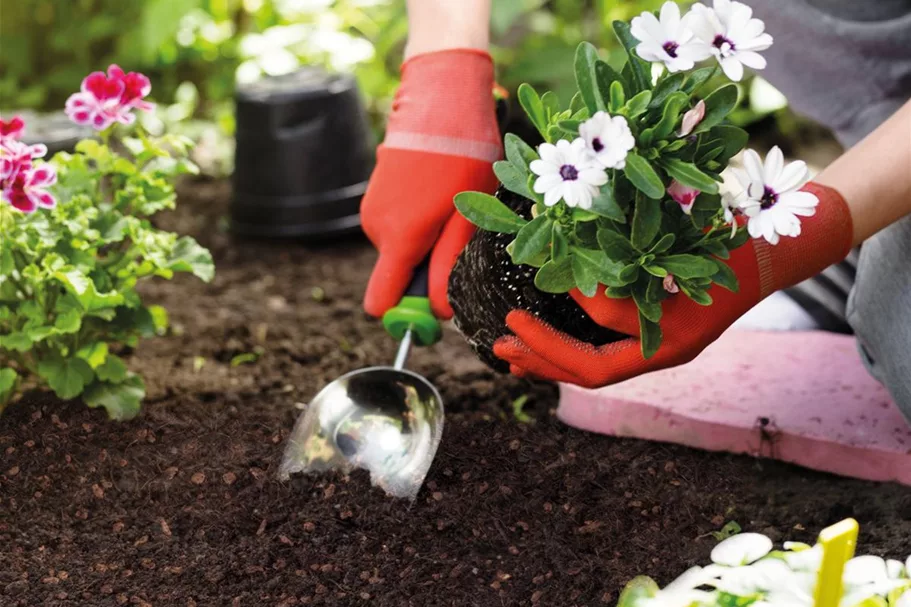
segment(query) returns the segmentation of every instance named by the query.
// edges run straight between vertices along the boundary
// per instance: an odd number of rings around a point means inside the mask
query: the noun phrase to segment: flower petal
[[[794,161],[785,166],[776,180],[770,182],[770,186],[777,192],[781,193],[800,188],[809,180],[809,170],[805,162],[801,161]]]
[[[743,66],[738,59],[737,61],[736,56],[721,59],[720,62],[722,69],[727,77],[734,82],[738,82],[742,80],[744,72]]]
[[[745,188],[748,187],[752,183],[763,183],[763,163],[758,153],[755,150],[749,149],[744,152],[743,163],[750,180],[747,182],[741,181]]]
[[[772,541],[766,536],[755,533],[742,533],[723,541],[714,548],[711,554],[711,559],[715,564],[730,566],[741,566],[752,563],[769,554],[773,547]]]
[[[740,51],[736,54],[736,58],[745,66],[755,70],[761,70],[766,68],[767,64],[766,59],[757,53],[752,51]]]
[[[547,174],[540,177],[535,181],[533,188],[536,193],[542,194],[560,186],[563,180],[558,174],[555,173],[551,174]]]
[[[762,177],[763,182],[766,186],[773,187],[777,182],[782,170],[784,162],[783,154],[779,146],[774,146],[769,152],[765,160],[764,169]]]

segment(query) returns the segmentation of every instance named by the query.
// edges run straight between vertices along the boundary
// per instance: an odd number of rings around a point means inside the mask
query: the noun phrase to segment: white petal
[[[697,5],[693,7],[687,22],[688,25],[699,39],[706,43],[711,43],[719,32],[716,28],[711,17],[708,13],[708,9],[703,7],[704,10],[697,10],[697,7],[702,5]]]
[[[742,533],[723,541],[714,548],[711,554],[711,559],[715,564],[731,566],[740,566],[752,563],[767,555],[771,552],[773,545],[772,541],[766,536],[755,533]]]
[[[751,19],[737,34],[737,39],[734,40],[735,44],[738,49],[762,35],[765,29],[765,25],[764,22],[758,19]]]
[[[673,1],[668,1],[663,4],[660,13],[660,21],[662,26],[665,31],[673,35],[677,33],[681,22],[680,7]]]
[[[736,58],[745,66],[755,70],[761,70],[766,68],[767,64],[766,59],[757,53],[752,51],[740,51],[736,54]]]
[[[743,161],[744,166],[750,178],[750,183],[755,183],[756,182],[763,183],[763,163],[758,153],[755,150],[749,149],[745,151]],[[749,183],[743,183],[744,187],[748,187]]]
[[[544,143],[539,146],[538,151],[542,161],[546,163],[559,166],[561,164],[558,152],[556,146],[548,143]]]
[[[744,43],[738,45],[738,49],[745,51],[762,51],[766,50],[772,46],[774,42],[774,40],[772,36],[768,34],[763,34],[755,38]]]
[[[797,192],[789,192],[779,195],[777,206],[782,206],[791,210],[804,209],[814,209],[819,205],[819,200],[813,193],[799,191]]]
[[[591,190],[587,188],[577,190],[578,197],[577,199],[578,203],[578,207],[586,210],[591,209],[593,202],[593,194]]]
[[[762,222],[762,236],[771,244],[777,244],[779,239],[779,235],[775,228],[774,217],[767,213],[761,213],[759,217]]]
[[[775,207],[768,212],[772,223],[776,232],[781,235],[789,235],[792,233],[795,221],[799,226],[799,223],[791,212],[790,214],[785,208]]]
[[[582,170],[579,174],[580,179],[585,183],[595,186],[601,186],[607,183],[608,179],[607,175],[604,170],[597,168],[588,169]]]
[[[643,12],[640,16],[633,19],[631,23],[631,34],[642,42],[653,42],[661,46],[666,40],[666,32],[655,16],[649,12]]]
[[[901,561],[891,559],[886,562],[888,574],[889,579],[897,579],[903,576],[905,570],[904,565]]]
[[[768,186],[774,188],[782,171],[784,160],[782,151],[779,146],[774,146],[770,151],[766,157],[763,174],[763,182]]]
[[[557,204],[562,197],[562,183],[561,185],[552,189],[548,190],[545,194],[544,198],[544,202],[546,206],[553,206]]]
[[[809,180],[809,170],[805,162],[801,161],[794,161],[785,166],[778,178],[769,185],[777,192],[785,192],[797,189],[803,186]]]
[[[560,168],[557,164],[541,160],[535,160],[530,163],[529,167],[532,172],[538,175],[545,175],[556,174]]]
[[[744,71],[743,66],[734,56],[723,59],[720,60],[721,67],[727,77],[734,82],[738,82],[742,80]]]
[[[911,607],[911,590],[908,590],[899,598],[895,604],[895,607]]]
[[[533,188],[536,193],[545,193],[560,186],[563,180],[558,174],[554,173],[555,174],[550,174],[539,177],[535,182]]]

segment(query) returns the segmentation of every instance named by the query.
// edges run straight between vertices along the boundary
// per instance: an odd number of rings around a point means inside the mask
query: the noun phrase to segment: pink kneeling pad
[[[562,384],[558,418],[573,427],[604,434],[680,444],[696,448],[768,457],[835,474],[875,481],[896,481],[911,486],[911,429],[885,389],[864,369],[853,337],[823,332],[760,332],[731,330],[688,365],[647,375],[617,385],[593,391]]]

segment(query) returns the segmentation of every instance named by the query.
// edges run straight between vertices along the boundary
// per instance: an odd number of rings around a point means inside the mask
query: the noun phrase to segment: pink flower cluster
[[[111,65],[107,72],[94,72],[83,80],[80,92],[72,95],[66,102],[66,114],[77,124],[91,126],[100,131],[106,129],[116,122],[129,125],[135,121],[134,109],[149,111],[155,106],[143,99],[151,92],[151,83],[145,75],[135,72],[125,73],[118,65]]]
[[[22,212],[31,213],[40,208],[53,208],[56,204],[56,200],[46,189],[56,183],[57,177],[54,167],[45,163],[38,166],[33,166],[33,160],[43,158],[47,152],[46,145],[29,145],[19,140],[25,128],[25,123],[19,116],[7,122],[0,119],[0,198]]]

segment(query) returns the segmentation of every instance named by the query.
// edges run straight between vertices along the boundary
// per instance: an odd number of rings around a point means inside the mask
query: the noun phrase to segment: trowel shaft
[[[412,329],[408,329],[405,333],[400,343],[394,363],[394,368],[397,370],[403,370],[411,349],[413,337],[413,333]]]

